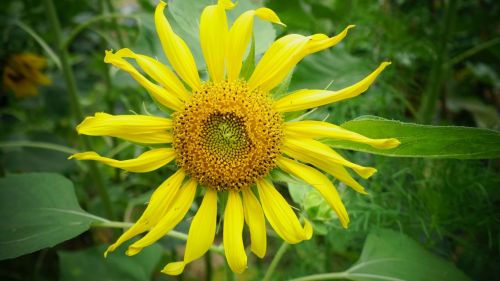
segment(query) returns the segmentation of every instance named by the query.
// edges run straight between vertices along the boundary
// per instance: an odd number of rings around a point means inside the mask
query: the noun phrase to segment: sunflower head
[[[238,190],[251,186],[258,179],[265,177],[275,165],[275,159],[280,153],[283,121],[281,115],[273,109],[272,101],[266,93],[256,89],[250,90],[246,82],[242,81],[226,82],[205,82],[200,89],[193,92],[192,98],[186,103],[184,109],[175,113],[173,117],[173,146],[177,154],[177,165],[185,169],[187,174],[197,179],[200,184],[219,191],[228,190]]]
[[[274,101],[269,93],[280,84],[300,60],[306,56],[333,46],[341,41],[353,26],[348,26],[333,38],[322,34],[306,35],[290,34],[277,39],[264,54],[248,79],[241,76],[242,62],[251,40],[255,18],[273,23],[282,24],[277,15],[267,7],[246,11],[238,17],[229,28],[225,12],[235,6],[230,0],[219,0],[217,4],[206,7],[200,17],[200,45],[207,67],[209,81],[201,81],[193,55],[185,42],[174,32],[163,12],[167,4],[160,2],[155,11],[155,25],[166,56],[174,71],[157,60],[125,48],[115,52],[107,51],[104,60],[127,72],[146,89],[154,100],[174,112],[169,118],[140,115],[112,115],[101,113],[86,118],[77,128],[79,133],[96,136],[111,136],[142,144],[163,145],[149,150],[134,159],[117,160],[101,156],[94,152],[77,153],[71,157],[81,160],[94,160],[132,172],[151,172],[176,159],[177,171],[155,190],[143,214],[105,253],[111,252],[134,236],[147,232],[143,237],[129,246],[126,255],[135,255],[170,232],[182,219],[191,207],[198,186],[203,187],[203,200],[191,223],[183,260],[167,264],[162,272],[172,275],[180,274],[187,264],[203,256],[213,243],[216,233],[218,194],[225,193],[223,234],[224,250],[229,266],[234,272],[241,273],[247,268],[247,255],[242,237],[244,225],[249,227],[251,252],[262,258],[266,251],[266,220],[278,235],[288,243],[293,244],[312,238],[312,225],[304,218],[300,219],[282,195],[275,189],[268,173],[273,169],[279,169],[303,181],[317,190],[336,213],[342,226],[347,227],[350,219],[335,187],[326,174],[330,175],[361,193],[366,193],[363,187],[351,175],[350,170],[364,178],[370,177],[377,170],[350,162],[320,140],[326,138],[358,142],[382,149],[393,148],[400,143],[394,139],[372,139],[323,121],[285,121],[282,113],[305,110],[354,97],[366,91],[389,63],[383,63],[365,78],[353,85],[338,91],[319,89],[301,89]],[[132,65],[128,60],[135,60],[142,72]],[[157,82],[152,82],[143,73]]]
[[[8,58],[3,70],[3,84],[4,88],[13,92],[16,97],[20,98],[38,95],[38,86],[47,85],[51,84],[51,80],[42,72],[46,65],[46,59],[37,55],[29,53],[24,53],[22,54],[18,54],[12,55]]]

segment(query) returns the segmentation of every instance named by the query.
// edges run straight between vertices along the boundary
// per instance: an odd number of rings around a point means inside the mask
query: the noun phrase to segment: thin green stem
[[[269,281],[276,268],[281,259],[290,246],[290,244],[283,242],[274,257],[266,272],[262,281]]]
[[[499,37],[492,39],[481,44],[477,45],[462,53],[452,58],[448,63],[450,67],[482,51],[492,47],[495,45],[500,43],[500,37]]]
[[[427,84],[420,105],[418,117],[422,123],[430,123],[435,116],[437,103],[440,96],[439,94],[445,81],[448,68],[446,64],[448,52],[447,47],[452,33],[459,0],[448,1],[446,8],[444,19],[444,25],[440,35],[440,39],[437,46],[437,57],[432,66]]]
[[[327,280],[344,279],[348,279],[349,275],[348,272],[336,272],[332,273],[328,273],[311,275],[292,279],[288,280],[290,281],[308,281]]]
[[[61,152],[68,154],[74,154],[78,152],[78,151],[68,147],[51,143],[40,142],[26,141],[11,141],[9,142],[0,142],[0,147],[6,148],[11,147],[27,147],[38,148],[56,151]]]
[[[103,14],[91,18],[87,20],[79,25],[74,29],[72,31],[68,37],[63,43],[62,41],[62,49],[67,49],[69,46],[78,35],[78,34],[91,25],[95,24],[101,21],[104,21],[109,19],[124,18],[128,18],[132,19],[137,20],[135,16],[131,16],[119,14]],[[119,40],[119,44],[121,45],[120,42]]]
[[[207,252],[204,257],[205,265],[205,280],[208,281],[212,281],[212,262],[211,253],[209,252]]]
[[[19,27],[27,33],[44,49],[48,56],[52,59],[59,70],[62,68],[60,59],[59,58],[52,49],[45,41],[41,36],[40,36],[31,28],[27,25],[20,21],[16,21],[16,25]]]
[[[117,37],[118,42],[120,46],[120,48],[123,48],[125,46],[125,42],[124,41],[118,25],[117,19],[116,18],[112,18],[111,22],[114,30],[115,30]],[[105,0],[104,2],[106,6],[109,13],[114,13],[114,7],[111,1],[109,0]]]
[[[98,221],[100,222],[95,222],[90,226],[95,227],[120,228],[127,228],[132,227],[133,223],[126,222],[110,221]],[[179,240],[187,241],[188,237],[188,235],[184,233],[172,230],[166,234],[166,235]],[[222,255],[224,255],[224,250],[222,246],[218,246],[212,245],[209,250],[215,253]]]
[[[58,16],[54,4],[52,0],[44,0],[44,4],[50,24],[51,24],[56,44],[59,49],[59,57],[61,61],[62,70],[70,100],[73,116],[76,122],[80,122],[83,118],[83,114],[80,105],[78,92],[74,73],[69,61],[69,54],[67,49],[62,46],[63,39],[62,32]],[[105,187],[103,178],[95,162],[89,160],[89,164],[90,173],[93,178],[99,193],[107,215],[112,219],[114,218],[114,214],[110,198]],[[85,149],[92,150],[90,141],[86,138],[82,138]]]

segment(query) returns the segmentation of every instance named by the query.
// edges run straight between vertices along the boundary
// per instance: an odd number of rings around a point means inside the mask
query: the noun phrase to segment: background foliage
[[[279,188],[313,221],[316,234],[312,240],[285,249],[276,237],[269,238],[268,254],[264,260],[250,258],[249,268],[240,280],[261,280],[276,254],[286,250],[270,279],[286,280],[313,274],[339,273],[330,277],[357,280],[379,280],[384,276],[406,280],[468,280],[493,280],[500,275],[500,181],[498,160],[484,159],[498,157],[499,140],[500,68],[500,4],[495,0],[455,1],[408,1],[272,0],[261,2],[241,0],[236,14],[251,7],[264,5],[273,9],[287,25],[286,29],[261,23],[256,28],[256,52],[258,57],[275,37],[290,33],[310,34],[317,33],[335,34],[349,24],[357,25],[342,44],[305,59],[296,67],[288,89],[323,88],[339,89],[357,81],[385,59],[393,62],[367,93],[355,99],[323,107],[308,113],[310,118],[323,119],[374,136],[406,131],[412,141],[425,150],[429,142],[442,157],[465,159],[396,158],[344,150],[344,154],[356,162],[377,167],[378,174],[364,183],[370,196],[359,195],[338,184],[352,221],[348,230],[342,229],[336,218],[315,192],[293,179],[277,175],[275,179],[288,180],[289,194],[283,181]],[[43,1],[2,1],[0,64],[12,53],[29,52],[47,56],[53,85],[41,89],[38,97],[17,99],[3,88],[0,98],[0,173],[7,178],[0,179],[0,258],[0,280],[188,280],[225,279],[223,259],[215,253],[194,264],[178,279],[159,274],[161,266],[175,258],[183,242],[167,237],[137,257],[129,258],[118,251],[106,260],[102,258],[103,249],[120,233],[117,229],[96,227],[109,220],[132,222],[140,214],[153,189],[173,171],[173,167],[146,174],[130,174],[103,166],[98,166],[114,209],[111,215],[103,204],[92,166],[67,160],[67,155],[85,146],[73,129],[78,122],[61,68],[60,50]],[[60,20],[84,115],[102,111],[113,113],[147,113],[163,115],[144,90],[125,74],[103,63],[104,50],[125,47],[166,61],[156,38],[152,15],[156,2],[146,1],[57,1],[55,5]],[[191,47],[202,67],[197,31],[197,19],[202,8],[213,1],[183,1],[170,1],[168,16],[175,28]],[[87,142],[99,152],[124,159],[139,155],[140,147],[109,138],[87,138]],[[29,233],[43,233],[54,224],[61,225],[70,222],[81,224],[54,230],[58,239],[32,245],[9,231],[17,229],[30,238]],[[476,127],[487,130],[455,128],[460,134],[412,125],[399,131],[398,121],[428,125]],[[45,207],[76,211],[70,216],[54,216]],[[415,149],[399,154],[388,151],[389,156],[430,156]],[[353,147],[348,144],[331,142],[332,146],[368,151],[366,147]],[[376,267],[365,266],[366,261],[385,259]],[[186,232],[189,222],[184,222],[176,230]],[[380,116],[387,120],[370,117],[352,120],[363,115]],[[452,147],[446,141],[454,138]],[[477,153],[475,158],[464,153]],[[25,226],[26,217],[32,221]]]

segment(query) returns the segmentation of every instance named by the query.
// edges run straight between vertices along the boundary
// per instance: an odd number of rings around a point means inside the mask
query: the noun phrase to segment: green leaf
[[[48,173],[30,173],[32,174],[11,175],[0,180],[0,234],[0,260],[16,257],[39,250],[46,247],[51,247],[76,236],[89,229],[91,223],[102,219],[87,213],[80,208],[74,192],[73,184],[61,175]]]
[[[380,229],[371,232],[367,238],[360,258],[357,263],[346,271],[346,278],[351,280],[360,281],[432,281],[436,280],[445,281],[465,281],[470,279],[452,264],[432,254],[424,249],[417,243],[403,234],[389,230]]]
[[[156,244],[147,247],[136,256],[129,257],[121,253],[110,254],[107,258],[102,257],[107,246],[102,245],[75,252],[61,251],[58,252],[60,264],[60,271],[59,280],[63,281],[67,280],[76,281],[98,280],[135,281],[146,281],[151,280],[151,276],[155,270],[162,257],[163,250],[161,246]]]
[[[324,142],[333,147],[366,152],[387,156],[400,157],[452,158],[459,159],[484,159],[500,157],[500,132],[489,130],[469,127],[447,126],[437,126],[423,125],[408,123],[371,116],[365,116],[342,124],[341,127],[361,134],[371,138],[397,138],[401,143],[397,148],[384,150],[376,149],[368,145],[345,141],[329,140]]]

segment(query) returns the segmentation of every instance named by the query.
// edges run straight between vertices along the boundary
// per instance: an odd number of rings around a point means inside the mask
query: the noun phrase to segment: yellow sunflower
[[[93,160],[128,171],[141,173],[155,170],[175,160],[178,170],[155,190],[142,216],[105,253],[112,252],[124,242],[143,232],[148,233],[129,246],[125,254],[133,255],[162,238],[182,220],[192,205],[198,186],[204,192],[202,203],[191,223],[183,260],[167,264],[161,272],[172,275],[180,274],[187,264],[203,256],[212,244],[216,233],[217,201],[220,194],[227,196],[223,217],[223,240],[225,255],[230,268],[238,274],[247,268],[247,257],[242,236],[245,222],[249,230],[251,251],[261,259],[266,253],[266,219],[277,234],[288,243],[294,244],[311,238],[312,226],[305,218],[302,224],[291,207],[275,188],[269,178],[271,169],[279,169],[300,179],[318,190],[337,214],[343,227],[347,227],[349,218],[336,188],[323,172],[331,175],[360,193],[365,193],[364,188],[350,176],[347,167],[365,179],[369,177],[377,170],[350,162],[317,139],[329,138],[359,142],[383,149],[396,147],[400,142],[395,139],[371,139],[329,123],[320,121],[302,121],[284,122],[283,113],[305,110],[357,96],[366,90],[389,63],[385,62],[360,82],[339,91],[305,89],[294,92],[278,100],[273,100],[269,93],[280,84],[299,61],[306,56],[333,46],[346,36],[350,26],[334,37],[318,34],[307,36],[295,34],[286,35],[273,43],[260,60],[248,81],[240,76],[244,54],[251,42],[254,17],[277,24],[282,24],[277,15],[267,7],[244,12],[228,27],[226,11],[236,6],[229,0],[219,0],[217,4],[208,6],[202,12],[200,22],[200,42],[210,79],[202,83],[192,54],[185,42],[175,33],[164,15],[165,3],[159,2],[154,16],[157,32],[167,58],[174,71],[155,59],[124,49],[115,52],[107,51],[104,61],[127,72],[150,93],[153,99],[174,112],[170,118],[139,115],[113,115],[98,113],[85,119],[77,128],[78,133],[95,136],[111,136],[142,144],[165,144],[163,148],[153,148],[133,159],[123,161],[103,157],[94,152],[84,152],[71,156],[79,160]],[[133,59],[144,73],[158,83],[153,83],[126,60]]]
[[[25,53],[13,55],[8,59],[3,71],[3,82],[4,88],[13,92],[16,97],[20,98],[38,95],[38,86],[47,85],[51,84],[51,80],[44,74],[42,72],[46,65],[46,59],[31,53]]]

